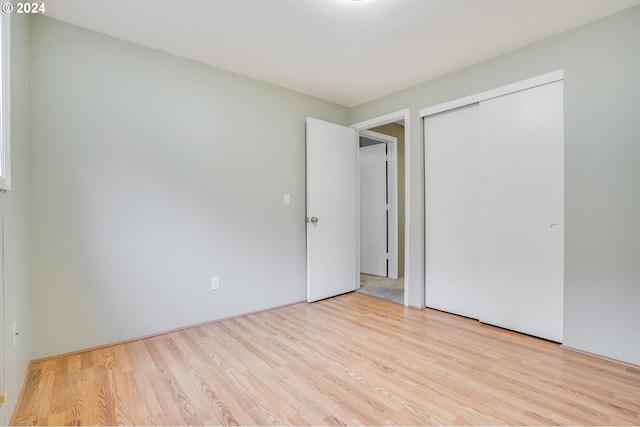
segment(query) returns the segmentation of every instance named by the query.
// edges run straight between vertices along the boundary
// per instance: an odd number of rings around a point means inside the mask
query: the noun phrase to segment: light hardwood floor
[[[311,304],[304,303],[200,326],[147,339],[30,364],[22,397],[11,422],[18,425],[190,425],[271,425],[275,424],[314,425],[381,425],[385,424],[494,425],[577,425],[640,425],[640,369],[567,350],[559,345],[433,310],[416,310],[358,293],[353,293]]]

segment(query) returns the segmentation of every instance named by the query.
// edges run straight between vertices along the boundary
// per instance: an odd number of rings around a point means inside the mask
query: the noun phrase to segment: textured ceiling
[[[488,59],[638,4],[639,0],[309,0],[56,0],[47,2],[47,16],[138,44],[207,64],[341,104],[350,107]]]

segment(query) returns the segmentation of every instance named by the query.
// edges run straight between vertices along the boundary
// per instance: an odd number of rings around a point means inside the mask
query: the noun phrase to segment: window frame
[[[0,108],[0,191],[9,191],[11,188],[10,125],[10,14],[6,13],[1,13],[0,28],[1,37],[0,48],[1,85]]]

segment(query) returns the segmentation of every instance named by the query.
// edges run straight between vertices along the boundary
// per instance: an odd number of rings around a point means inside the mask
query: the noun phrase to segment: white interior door
[[[306,124],[306,161],[307,207],[307,301],[312,302],[355,290],[359,280],[358,245],[358,177],[357,170],[358,146],[357,135],[354,129],[307,117]]]
[[[383,277],[387,276],[388,221],[387,216],[387,175],[386,144],[381,143],[365,146],[359,148],[360,178],[360,272]]]

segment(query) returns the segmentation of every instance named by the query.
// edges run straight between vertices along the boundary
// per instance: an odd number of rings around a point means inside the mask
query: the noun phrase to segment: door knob
[[[318,222],[318,218],[316,217],[312,217],[311,216],[310,221],[313,224],[317,224]]]

